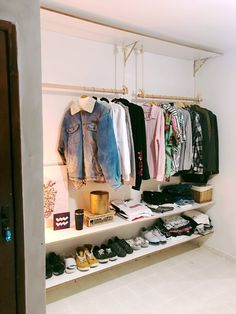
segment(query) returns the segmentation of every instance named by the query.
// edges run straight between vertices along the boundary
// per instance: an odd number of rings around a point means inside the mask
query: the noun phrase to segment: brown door
[[[25,313],[24,300],[24,252],[23,229],[22,191],[21,168],[19,110],[17,60],[15,28],[10,22],[0,21],[0,313],[8,314]]]

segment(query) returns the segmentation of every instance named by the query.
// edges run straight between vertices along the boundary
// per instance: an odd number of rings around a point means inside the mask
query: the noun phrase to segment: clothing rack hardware
[[[147,99],[165,100],[179,101],[190,102],[194,102],[198,103],[202,101],[202,98],[198,97],[190,98],[192,97],[187,97],[173,96],[161,95],[149,94],[145,94],[144,90],[141,89],[137,94],[137,98],[145,99],[149,100]]]
[[[43,90],[48,89],[56,89],[67,90],[80,91],[84,91],[98,93],[104,93],[115,94],[128,94],[128,89],[126,86],[122,86],[122,88],[121,89],[103,88],[90,87],[82,86],[66,85],[62,84],[50,83],[42,83],[42,88]]]

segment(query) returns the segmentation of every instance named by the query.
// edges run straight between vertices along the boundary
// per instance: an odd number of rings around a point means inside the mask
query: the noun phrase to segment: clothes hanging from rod
[[[86,180],[92,180],[109,183],[117,189],[122,183],[133,184],[132,188],[139,190],[143,180],[152,179],[159,181],[164,181],[175,175],[180,175],[186,180],[204,181],[210,175],[218,173],[218,141],[217,120],[214,114],[205,109],[193,104],[189,105],[184,102],[157,102],[153,100],[140,105],[130,102],[124,98],[116,98],[111,102],[98,99],[94,100],[91,96],[94,107],[89,110],[82,108],[71,116],[79,120],[70,122],[68,117],[64,117],[63,124],[68,123],[64,128],[65,134],[60,138],[69,142],[58,148],[65,161],[69,150],[65,152],[66,147],[71,143],[74,132],[81,136],[86,135],[89,140],[92,135],[97,152],[102,152],[98,146],[100,142],[98,130],[101,116],[99,110],[105,110],[109,116],[111,130],[112,136],[105,135],[107,145],[112,140],[111,146],[116,148],[116,169],[111,168],[111,173],[116,175],[112,178],[106,175],[106,168],[113,157],[102,148],[104,155],[104,165],[98,160],[99,156],[95,156],[96,164],[96,169],[100,169],[99,174],[88,175],[90,167],[93,163],[90,157],[80,161],[82,175],[71,177],[74,182],[78,179],[78,188]],[[68,172],[72,169],[74,165],[68,165]],[[92,117],[95,112],[99,113],[96,117]],[[81,147],[83,153],[87,148],[82,147]],[[83,139],[85,147],[88,143]],[[88,131],[94,131],[88,136]],[[94,125],[92,130],[90,122]],[[96,107],[100,108],[96,112]]]
[[[88,181],[92,180],[98,182],[107,182],[115,189],[119,188],[121,184],[121,180],[120,165],[116,141],[111,115],[111,111],[108,107],[97,101],[96,101],[92,112],[80,111],[73,115],[71,113],[70,108],[67,110],[63,118],[59,140],[58,151],[67,167],[68,175],[70,179],[76,188],[79,188]]]
[[[128,108],[129,113],[131,122],[133,142],[134,143],[135,163],[135,184],[131,187],[136,190],[140,190],[140,185],[141,187],[142,180],[147,180],[150,178],[147,157],[146,134],[146,130],[144,118],[144,113],[141,107],[131,102],[124,98],[120,98],[118,99],[114,99],[113,102],[122,104]]]
[[[164,139],[165,137],[165,179],[168,180],[173,175],[182,175],[186,181],[189,181],[206,183],[210,176],[219,173],[218,160],[218,137],[217,120],[215,115],[207,109],[197,106],[193,103],[186,105],[175,106],[175,103],[157,103],[152,100],[141,105],[144,109],[149,106],[151,109],[157,107],[163,109],[163,113],[165,126]],[[156,178],[152,171],[153,167],[153,162],[156,167],[156,162],[153,157],[151,161],[149,160],[150,178]],[[148,156],[153,156],[151,146],[153,138],[147,139],[148,147],[147,146]],[[150,133],[150,117],[146,116],[145,115],[146,129],[149,129],[146,134]]]

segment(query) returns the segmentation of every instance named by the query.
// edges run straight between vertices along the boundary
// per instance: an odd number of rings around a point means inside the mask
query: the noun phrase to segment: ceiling
[[[195,1],[183,0],[129,0],[123,1],[119,0],[101,0],[97,1],[93,0],[58,0],[54,1],[48,0],[46,1],[41,1],[41,5],[46,6],[55,6],[69,9],[81,17],[90,19],[117,27],[128,29],[132,31],[144,33],[181,44],[188,45],[201,49],[216,52],[225,52],[236,46],[236,0],[199,0]]]

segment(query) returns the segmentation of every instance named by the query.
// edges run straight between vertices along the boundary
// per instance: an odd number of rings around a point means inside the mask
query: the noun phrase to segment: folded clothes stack
[[[155,212],[163,212],[175,209],[176,207],[185,205],[189,205],[194,203],[192,191],[191,187],[193,186],[190,184],[176,184],[174,185],[168,185],[163,187],[161,191],[143,191],[142,198],[143,203],[145,204]]]
[[[153,212],[145,205],[134,200],[121,201],[119,200],[115,200],[111,202],[111,206],[116,212],[119,216],[129,221],[133,221],[134,220],[146,217],[149,217],[153,215]]]
[[[194,233],[199,233],[197,234],[205,235],[211,232],[212,232],[213,227],[210,217],[206,214],[203,213],[196,210],[191,210],[186,212],[181,216],[189,220],[190,222],[194,227]]]

